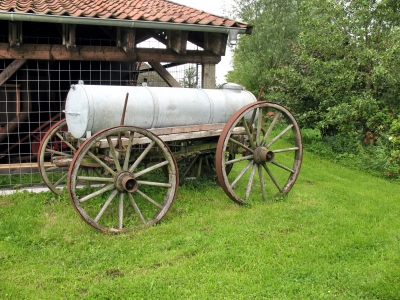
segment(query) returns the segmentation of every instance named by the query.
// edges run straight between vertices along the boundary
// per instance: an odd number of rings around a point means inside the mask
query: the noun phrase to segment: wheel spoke
[[[132,134],[129,138],[128,146],[127,146],[124,163],[123,168],[123,170],[127,170],[128,168],[129,162],[131,151],[132,143],[133,139],[133,135]]]
[[[257,166],[256,164],[253,164],[252,171],[251,171],[247,187],[245,200],[247,201],[249,199],[253,184],[254,176]]]
[[[164,161],[164,162],[159,163],[143,170],[134,174],[134,177],[137,178],[142,175],[157,169],[170,163],[168,161]]]
[[[181,181],[185,179],[187,174],[192,168],[199,157],[199,155],[196,155],[194,159],[192,160],[190,164],[185,171],[181,177],[180,181],[181,179]]]
[[[257,111],[258,109],[258,119],[257,123],[256,140],[256,146],[260,146],[260,139],[262,124],[262,116],[261,109],[258,108]],[[256,111],[255,109],[254,111]]]
[[[266,201],[267,197],[264,183],[264,179],[261,165],[258,165],[258,170],[260,182],[261,187],[262,191],[263,200]]]
[[[101,217],[104,213],[110,204],[113,199],[114,199],[118,192],[118,191],[119,190],[115,189],[108,198],[101,209],[98,214],[95,218],[94,221],[97,222],[99,221]]]
[[[257,111],[257,109],[253,110],[253,112],[249,122],[252,129],[252,125],[254,121]]]
[[[119,206],[119,212],[118,216],[119,222],[118,226],[119,230],[122,230],[123,228],[123,218],[124,214],[123,207],[123,203],[124,193],[120,193]]]
[[[294,170],[287,167],[277,162],[273,161],[271,163],[283,169],[292,173],[296,172]]]
[[[61,167],[55,166],[51,166],[53,167],[49,167],[45,169],[46,172],[50,172],[56,170],[57,170]]]
[[[280,111],[279,113],[276,113],[273,120],[270,125],[265,135],[261,144],[261,146],[264,146],[274,127],[278,120],[281,115]]]
[[[58,151],[51,149],[46,149],[46,152],[57,155],[69,157],[73,156],[71,154]]]
[[[279,185],[279,184],[274,176],[265,163],[261,165],[263,166],[263,167],[266,171],[273,182],[280,192],[282,192],[282,188]]]
[[[251,155],[247,155],[249,156],[245,156],[241,157],[231,160],[225,162],[225,166],[226,165],[234,164],[234,163],[246,160],[249,160],[253,158],[255,156]]]
[[[55,186],[58,186],[61,182],[65,180],[68,174],[69,173],[65,173],[59,180],[54,183]]]
[[[236,183],[240,180],[247,170],[253,165],[253,161],[249,161],[249,162],[243,169],[236,178],[231,184],[232,187],[235,187]]]
[[[108,135],[107,139],[109,146],[110,152],[113,158],[115,166],[118,172],[121,171],[121,167],[115,151],[115,147],[111,141],[111,137],[109,136]]]
[[[274,153],[278,153],[291,151],[295,151],[301,149],[298,147],[290,147],[292,148],[288,148],[273,150]]]
[[[99,195],[113,189],[114,188],[114,184],[109,184],[111,185],[108,185],[99,190],[79,199],[79,203],[80,201],[81,203]]]
[[[58,133],[60,132],[58,132],[56,133],[57,137],[59,137],[61,141],[63,141],[71,150],[76,151],[75,147],[67,141],[65,140],[63,136]]]
[[[200,178],[202,169],[202,166],[204,158],[203,156],[200,156],[198,167],[197,174],[196,178]]]
[[[155,186],[162,187],[170,188],[173,185],[169,183],[152,182],[148,181],[137,181],[138,184],[141,185]]]
[[[164,207],[158,203],[145,194],[139,190],[135,191],[141,196],[147,200],[154,205],[161,209]]]
[[[288,126],[280,133],[265,146],[267,148],[271,147],[275,142],[279,139],[295,125],[291,124]]]
[[[112,178],[99,177],[89,176],[77,176],[77,179],[80,180],[88,181],[105,182],[114,182],[114,179]]]
[[[250,145],[253,149],[255,146],[253,139],[253,137],[249,129],[249,127],[245,118],[244,116],[243,119],[243,125],[245,129],[247,136],[249,140],[250,144]]]
[[[144,158],[152,148],[155,144],[155,143],[156,142],[152,141],[141,154],[136,160],[133,165],[129,168],[129,172],[133,172],[133,171],[139,164]]]
[[[235,144],[236,144],[252,153],[255,152],[250,148],[249,148],[243,144],[236,140],[232,138],[230,138],[229,141]]]
[[[97,157],[90,151],[87,151],[87,154],[92,158],[104,168],[113,175],[115,176],[116,174],[116,172],[110,168],[110,167]]]
[[[132,193],[128,193],[128,198],[129,198],[132,205],[135,211],[135,212],[142,222],[144,224],[146,224],[147,223],[139,208],[136,203],[132,195],[130,194]]]

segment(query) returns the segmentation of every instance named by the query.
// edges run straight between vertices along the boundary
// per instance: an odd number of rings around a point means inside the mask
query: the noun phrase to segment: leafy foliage
[[[198,83],[197,80],[197,71],[195,67],[191,66],[189,68],[185,69],[184,73],[184,77],[180,82],[181,86],[185,88],[196,88]]]
[[[275,70],[281,66],[288,64],[291,60],[291,47],[300,30],[297,10],[302,0],[239,0],[236,4],[236,16],[255,26],[251,35],[242,36],[238,45],[234,52],[233,70],[228,73],[227,79],[231,82],[236,82],[241,84],[254,93],[257,93],[263,85],[268,92],[265,97],[274,96],[277,92],[276,88],[279,83],[275,75]]]
[[[398,103],[400,92],[400,43],[399,16],[390,1],[364,1],[360,0],[346,1],[312,0],[305,2],[301,9],[301,23],[304,30],[299,37],[299,45],[293,49],[293,64],[281,69],[282,87],[286,96],[286,105],[296,112],[301,126],[320,129],[324,136],[336,136],[335,139],[348,140],[350,145],[356,143],[358,147],[350,146],[336,149],[336,153],[349,154],[358,154],[363,161],[360,165],[376,170],[388,177],[395,177],[399,170],[396,145],[388,142],[388,133],[392,132],[394,142],[399,135],[393,127],[400,110]],[[331,143],[332,147],[342,143]]]
[[[391,174],[400,172],[397,159],[399,145],[394,142],[400,140],[400,135],[396,128],[400,107],[400,1],[390,0],[318,0],[284,1],[282,7],[276,8],[281,2],[270,0],[260,0],[246,1],[239,1],[238,9],[243,13],[239,14],[245,21],[255,24],[254,35],[242,37],[235,52],[233,70],[228,76],[229,80],[238,81],[248,89],[255,93],[263,86],[265,91],[263,99],[280,103],[288,107],[296,116],[302,128],[318,129],[326,143],[331,143],[332,148],[336,153],[358,155],[367,159],[368,155],[379,155],[384,161],[383,168],[377,168]],[[269,30],[276,31],[276,35],[268,35]],[[244,5],[254,4],[250,8]]]

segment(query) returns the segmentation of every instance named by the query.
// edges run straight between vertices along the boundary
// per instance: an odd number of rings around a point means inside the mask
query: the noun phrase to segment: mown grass
[[[267,202],[260,201],[244,206],[237,205],[228,199],[218,185],[212,182],[188,183],[181,187],[172,209],[159,225],[120,235],[108,235],[96,231],[81,221],[71,206],[66,193],[61,198],[49,193],[36,194],[22,193],[0,198],[0,299],[255,299],[400,299],[400,263],[400,185],[321,159],[306,152],[301,173],[293,189],[287,197]]]

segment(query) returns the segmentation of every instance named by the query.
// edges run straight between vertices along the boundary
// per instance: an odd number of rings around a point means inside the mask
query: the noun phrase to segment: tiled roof
[[[10,12],[29,13],[80,17],[108,19],[129,20],[137,20],[157,22],[184,23],[188,24],[209,25],[227,27],[233,27],[248,28],[247,24],[228,19],[189,7],[165,0],[4,0],[0,0],[0,12]]]

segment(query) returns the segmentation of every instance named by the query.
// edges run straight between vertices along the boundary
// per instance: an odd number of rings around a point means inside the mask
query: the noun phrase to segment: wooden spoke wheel
[[[138,226],[151,225],[159,221],[166,215],[176,196],[179,178],[176,162],[170,150],[161,139],[147,130],[131,126],[121,126],[110,128],[100,131],[84,142],[76,153],[69,170],[68,179],[68,190],[72,204],[84,221],[95,228],[102,231],[117,232],[131,230]],[[97,168],[91,173],[86,171],[88,166]]]
[[[38,168],[43,181],[51,191],[58,195],[62,194],[61,188],[66,186],[68,170],[69,165],[76,150],[73,144],[65,139],[65,133],[67,133],[67,127],[66,120],[63,119],[53,125],[46,133],[41,141],[38,153]]]
[[[302,160],[302,140],[299,127],[293,115],[284,107],[274,103],[266,102],[255,102],[240,109],[226,124],[221,134],[216,151],[216,167],[219,182],[226,194],[233,200],[241,204],[254,200],[261,199],[265,200],[273,197],[287,194],[293,186],[298,176]]]
[[[189,159],[189,158],[184,159],[178,162],[179,168],[182,172],[180,174],[180,184],[182,184],[185,179],[189,180],[193,179],[198,180],[203,177],[204,178],[215,178],[215,151],[206,151],[200,152],[195,155]]]

